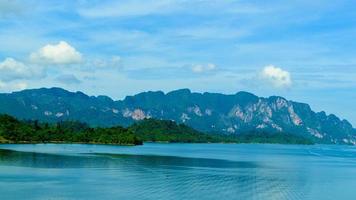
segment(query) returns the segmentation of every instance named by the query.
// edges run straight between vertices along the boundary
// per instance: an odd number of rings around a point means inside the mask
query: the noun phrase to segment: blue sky
[[[193,91],[201,92],[205,91],[227,93],[235,93],[242,90],[251,92],[261,96],[281,95],[289,99],[309,103],[315,111],[324,110],[328,113],[334,113],[356,125],[356,14],[354,1],[303,0],[295,1],[272,0],[268,1],[187,0],[103,1],[96,0],[62,1],[0,0],[0,92],[9,92],[27,88],[50,87],[61,87],[74,91],[80,90],[91,95],[105,94],[115,99],[147,90],[159,90],[168,91],[181,88],[189,88]]]

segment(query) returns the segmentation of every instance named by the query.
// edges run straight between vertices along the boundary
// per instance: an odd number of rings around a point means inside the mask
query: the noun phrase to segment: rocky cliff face
[[[146,92],[127,97],[121,101],[115,101],[105,96],[91,97],[79,92],[74,93],[58,88],[28,90],[7,94],[0,94],[0,112],[10,114],[23,119],[37,119],[47,121],[74,120],[86,122],[92,125],[110,126],[119,124],[128,125],[136,121],[146,118],[168,119],[187,124],[199,130],[214,133],[238,134],[249,131],[261,130],[271,132],[286,132],[311,138],[316,142],[325,143],[356,144],[356,131],[348,121],[340,119],[334,115],[328,115],[324,112],[315,113],[307,104],[289,101],[281,97],[274,96],[267,98],[262,98],[246,92],[240,92],[233,95],[227,95],[212,93],[193,93],[186,89],[174,91],[165,94],[161,92]]]

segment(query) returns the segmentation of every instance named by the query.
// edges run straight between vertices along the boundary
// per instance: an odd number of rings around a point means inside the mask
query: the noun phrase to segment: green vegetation
[[[260,143],[281,144],[299,144],[310,145],[315,143],[311,140],[300,136],[293,135],[288,133],[273,133],[263,132],[257,131],[259,132],[249,132],[241,134],[235,137],[238,143]]]
[[[258,131],[242,133],[237,135],[226,135],[215,133],[208,134],[200,132],[187,126],[183,124],[177,125],[174,121],[164,120],[146,119],[132,125],[129,129],[136,134],[138,138],[144,141],[159,142],[172,142],[195,143],[263,143],[297,144],[314,144],[311,140],[298,136],[290,134],[284,133],[271,133]]]
[[[107,128],[102,128],[98,127],[94,128],[90,127],[86,124],[72,121],[60,122],[54,124],[42,123],[35,121],[20,121],[8,115],[0,115],[0,143],[85,143],[108,144],[133,145],[138,145],[143,143],[143,141],[158,142],[169,142],[173,143],[177,142],[186,143],[272,143],[295,144],[313,144],[310,140],[294,135],[283,133],[251,132],[236,135],[208,134],[200,132],[183,124],[177,124],[173,121],[165,120],[146,119],[136,123],[129,127],[125,128],[118,126]]]
[[[122,127],[100,128],[90,128],[85,124],[77,122],[60,122],[55,124],[41,123],[37,121],[29,121],[23,122],[7,115],[0,115],[0,142],[5,143],[50,143],[48,142],[57,143],[92,143],[109,144],[132,145],[142,144],[142,141],[137,138],[132,132],[127,129]]]
[[[219,142],[227,142],[224,137],[221,137],[214,135],[205,134],[183,124],[178,125],[174,122],[169,120],[164,120],[146,119],[141,121],[130,126],[129,129],[137,135],[137,137],[144,141],[157,142],[171,142],[194,143],[198,143]]]

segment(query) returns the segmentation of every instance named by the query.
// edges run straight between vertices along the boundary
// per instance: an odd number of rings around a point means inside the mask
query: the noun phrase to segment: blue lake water
[[[180,199],[310,199],[356,199],[356,148],[351,146],[314,145],[312,146],[294,145],[223,144],[164,144],[146,143],[142,146],[129,147],[108,145],[54,144],[24,144],[20,145],[6,144],[0,145],[0,200],[13,199],[59,199],[63,200],[72,199]]]

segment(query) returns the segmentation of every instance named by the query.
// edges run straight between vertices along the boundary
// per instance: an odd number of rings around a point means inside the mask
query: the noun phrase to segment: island
[[[89,127],[87,124],[74,121],[69,121],[59,122],[51,124],[47,123],[42,123],[36,120],[22,121],[8,115],[0,115],[0,142],[3,143],[79,143],[108,144],[131,145],[141,145],[142,141],[135,136],[135,134],[126,128],[118,126],[105,128],[97,127]]]
[[[136,145],[141,145],[145,142],[189,143],[269,143],[292,144],[314,144],[311,140],[291,134],[285,133],[274,133],[254,131],[231,135],[216,133],[204,133],[194,129],[184,124],[178,124],[170,120],[145,119],[137,122],[127,127],[118,126],[108,127],[92,127],[84,123],[76,121],[63,121],[55,123],[40,122],[37,120],[19,120],[9,115],[4,114],[0,116],[0,143],[76,143],[99,144]]]

